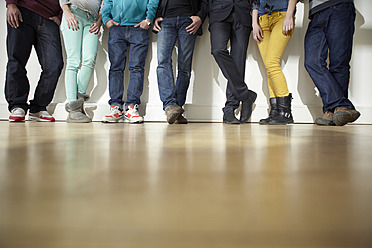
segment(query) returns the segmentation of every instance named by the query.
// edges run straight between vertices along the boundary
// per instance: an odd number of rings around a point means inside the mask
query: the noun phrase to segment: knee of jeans
[[[144,65],[138,64],[134,65],[129,65],[128,68],[131,73],[136,72],[138,72],[143,73],[144,71]]]
[[[191,70],[192,70],[191,66],[184,64],[180,64],[179,63],[178,68],[179,73],[183,73],[182,74],[187,76],[190,77],[191,75]]]
[[[313,56],[305,55],[304,64],[306,70],[310,70],[308,69],[316,67],[317,63],[318,64],[315,59],[315,56]]]
[[[43,72],[46,73],[55,74],[59,76],[64,66],[63,60],[62,59],[60,60],[56,60],[54,63],[50,64],[43,69]]]
[[[160,65],[167,64],[171,64],[172,62],[171,54],[170,56],[169,56],[163,53],[158,53],[158,64],[162,64]]]

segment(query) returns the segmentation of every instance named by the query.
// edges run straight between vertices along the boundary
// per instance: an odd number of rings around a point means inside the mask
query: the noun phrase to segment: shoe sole
[[[334,121],[326,120],[325,120],[321,118],[317,118],[314,123],[317,125],[324,126],[334,126],[336,125],[332,122]]]
[[[118,119],[112,120],[103,120],[100,122],[105,123],[120,123],[124,122],[124,119],[122,118]]]
[[[268,125],[285,125],[292,124],[295,122],[270,122],[272,123],[268,123]]]
[[[13,118],[9,118],[9,122],[24,122],[25,121],[25,117],[11,117]]]
[[[223,123],[226,124],[241,124],[241,122],[239,121],[234,121],[230,122],[225,120],[223,120]]]
[[[88,123],[92,122],[92,120],[88,121],[87,119],[86,121],[78,120],[67,119],[66,122],[69,123]]]
[[[140,124],[144,122],[144,120],[133,121],[133,120],[124,119],[123,123],[124,121],[124,123],[135,124]]]
[[[55,122],[55,120],[48,120],[36,117],[31,117],[30,115],[29,119],[30,121],[45,122]]]
[[[180,124],[180,125],[184,124],[188,124],[188,121],[179,121],[177,120],[173,123],[176,124]]]

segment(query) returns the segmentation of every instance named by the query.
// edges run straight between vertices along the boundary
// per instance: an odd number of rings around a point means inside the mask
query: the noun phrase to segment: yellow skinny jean
[[[281,59],[285,49],[288,43],[291,38],[293,33],[293,28],[287,36],[283,34],[283,23],[286,16],[286,11],[279,12],[274,12],[270,15],[266,14],[259,17],[259,24],[263,32],[263,41],[257,44],[262,57],[265,66],[267,71],[268,79],[268,83],[270,98],[289,96],[289,92],[286,79],[282,71],[281,66]]]

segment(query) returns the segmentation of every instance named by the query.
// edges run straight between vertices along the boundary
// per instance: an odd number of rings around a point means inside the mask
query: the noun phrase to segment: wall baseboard
[[[188,120],[192,122],[222,122],[222,107],[224,106],[212,105],[185,104],[185,115]],[[292,108],[295,123],[313,123],[314,119],[318,117],[322,114],[321,110],[321,106],[317,106],[313,105],[309,106],[299,105],[298,106],[294,105]],[[140,113],[145,116],[145,121],[158,122],[165,122],[166,118],[161,104],[154,104],[148,103],[140,105]],[[93,121],[101,121],[102,118],[109,110],[108,104],[100,103],[86,103],[85,108],[88,115],[93,118]],[[64,121],[68,117],[64,107],[65,103],[53,103],[49,105],[48,109],[58,121]],[[357,106],[356,108],[362,113],[361,117],[354,124],[372,124],[372,107]],[[251,120],[253,122],[257,122],[261,119],[267,117],[268,113],[268,105],[254,105],[254,109]],[[7,108],[7,104],[0,104],[0,120],[8,120],[9,113]]]

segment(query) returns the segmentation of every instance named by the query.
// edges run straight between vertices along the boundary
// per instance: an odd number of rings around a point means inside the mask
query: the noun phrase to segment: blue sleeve
[[[102,14],[102,21],[106,26],[107,21],[111,20],[112,18],[111,12],[113,4],[113,0],[105,0],[103,1]]]
[[[151,20],[152,21],[154,20],[158,6],[159,0],[149,0],[147,6],[146,18]]]

